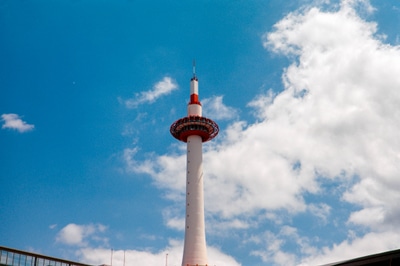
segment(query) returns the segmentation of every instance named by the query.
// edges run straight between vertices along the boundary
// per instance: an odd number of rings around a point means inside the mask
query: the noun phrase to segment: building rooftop
[[[400,265],[400,249],[396,249],[398,250],[394,250],[386,252],[375,254],[370,255],[352,259],[334,263],[326,264],[322,266],[362,266],[366,265],[371,266],[393,266]]]

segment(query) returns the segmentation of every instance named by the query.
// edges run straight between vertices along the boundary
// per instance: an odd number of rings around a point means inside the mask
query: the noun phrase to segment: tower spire
[[[193,62],[193,77],[190,84],[190,101],[188,105],[188,115],[176,121],[171,125],[170,130],[172,136],[181,141],[187,143],[186,199],[185,233],[184,248],[183,253],[182,266],[206,266],[208,263],[206,247],[204,211],[204,198],[202,160],[202,143],[210,140],[217,136],[219,129],[217,124],[212,120],[202,116],[202,107],[198,98],[198,81],[195,75],[195,62]]]
[[[193,78],[196,78],[196,62],[194,58],[193,61]]]

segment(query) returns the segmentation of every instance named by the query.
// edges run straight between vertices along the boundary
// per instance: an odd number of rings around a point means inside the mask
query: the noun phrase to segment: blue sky
[[[181,265],[184,216],[185,146],[169,135],[169,125],[185,115],[194,58],[204,115],[216,121],[220,127],[219,137],[204,145],[205,200],[208,254],[210,265],[317,265],[399,248],[400,196],[400,143],[397,138],[400,127],[400,47],[400,3],[394,0],[290,1],[182,1],[2,0],[0,4],[0,113],[1,117],[0,142],[0,245],[95,264],[110,264],[110,254],[113,249],[113,265],[123,265],[124,252],[127,265],[164,265],[167,253],[169,265]]]

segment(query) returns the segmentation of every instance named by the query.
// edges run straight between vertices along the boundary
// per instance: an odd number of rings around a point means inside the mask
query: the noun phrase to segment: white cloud
[[[99,224],[79,225],[72,223],[62,228],[57,235],[56,241],[64,244],[76,246],[87,246],[90,240],[95,240],[96,242],[100,241],[107,244],[108,239],[104,237],[99,237],[99,234],[104,232],[107,228],[106,226]]]
[[[353,12],[353,10],[359,8],[359,10],[361,10],[365,12],[370,13],[374,12],[376,9],[371,5],[370,0],[342,0],[341,4],[341,8],[343,9],[347,9]]]
[[[19,115],[10,113],[11,114],[2,114],[2,121],[4,121],[4,123],[2,126],[3,129],[7,128],[10,129],[16,130],[22,133],[30,131],[34,129],[34,125],[30,124],[28,124],[19,117]]]
[[[286,90],[274,98],[274,103],[268,107],[267,118],[274,121],[281,119],[289,119],[290,127],[296,131],[296,138],[306,141],[308,151],[293,149],[293,141],[287,142],[293,150],[288,153],[300,158],[302,165],[310,165],[327,177],[331,178],[343,171],[348,178],[357,175],[360,180],[344,194],[344,199],[375,211],[380,210],[380,215],[361,222],[360,218],[366,210],[353,214],[350,221],[365,225],[388,224],[392,223],[391,215],[400,216],[400,209],[394,205],[400,199],[396,192],[400,186],[400,182],[397,177],[400,172],[400,143],[394,140],[399,131],[400,113],[398,109],[400,98],[398,91],[400,84],[400,52],[399,48],[383,44],[375,37],[376,25],[362,20],[349,10],[348,6],[335,13],[326,13],[314,8],[304,14],[290,15],[276,25],[275,31],[265,36],[265,45],[286,54],[299,54],[299,64],[294,63],[285,71],[284,78]],[[304,90],[304,95],[299,98],[295,95]]]
[[[49,226],[50,229],[54,229],[57,228],[57,224],[53,224]]]
[[[391,232],[376,232],[368,233],[361,237],[353,239],[348,239],[338,244],[336,244],[331,247],[326,247],[322,248],[310,256],[303,259],[299,266],[310,266],[319,265],[341,261],[354,258],[387,251],[393,249],[398,248],[398,244],[400,241],[400,234],[395,231]]]
[[[153,86],[152,90],[145,91],[138,93],[135,94],[135,97],[124,101],[125,104],[127,108],[136,108],[138,105],[146,103],[152,103],[162,96],[167,95],[178,88],[178,85],[173,81],[171,77],[166,76],[162,80],[158,82]]]
[[[285,226],[281,231],[281,232],[275,235],[274,233],[268,231],[262,234],[258,241],[263,244],[262,249],[253,251],[252,250],[251,255],[260,257],[264,263],[273,263],[279,265],[295,265],[296,259],[295,255],[290,253],[282,251],[282,246],[286,243],[282,235],[286,238],[289,234],[289,237],[297,237],[296,232],[294,232]]]
[[[208,117],[209,116],[217,120],[228,120],[233,119],[238,117],[238,111],[234,108],[226,106],[223,102],[223,96],[215,96],[215,97],[203,99],[202,102],[204,116]]]
[[[318,217],[325,225],[327,221],[330,214],[331,208],[332,207],[324,203],[316,204],[313,203],[308,205],[308,209],[310,212],[311,213],[317,217]]]
[[[136,148],[128,148],[124,150],[123,158],[127,166],[127,170],[136,173],[147,174],[151,176],[158,176],[155,185],[162,189],[166,189],[167,194],[165,196],[170,199],[183,200],[185,192],[185,167],[186,155],[181,154],[179,155],[171,155],[157,156],[154,154],[148,154],[148,158],[143,161],[136,160],[135,156],[140,148],[134,147]],[[159,171],[161,168],[164,172],[165,176],[161,176]]]
[[[181,208],[173,208],[176,206],[172,206],[163,210],[163,218],[167,227],[174,229],[178,231],[183,231],[185,227],[185,219],[183,215],[178,211],[183,209]]]
[[[78,251],[83,262],[94,265],[107,264],[111,264],[111,253],[112,255],[112,265],[124,265],[124,257],[126,265],[165,265],[166,259],[168,260],[168,265],[181,265],[183,247],[182,242],[174,240],[170,240],[168,246],[162,250],[153,252],[148,250],[115,250],[99,248],[83,248]],[[209,265],[228,266],[238,266],[241,265],[230,256],[223,253],[218,249],[214,247],[209,247],[208,250]]]

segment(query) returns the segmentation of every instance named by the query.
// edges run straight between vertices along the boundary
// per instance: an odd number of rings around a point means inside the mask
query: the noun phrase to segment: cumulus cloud
[[[385,44],[377,33],[377,24],[363,20],[354,8],[362,3],[366,11],[373,12],[368,1],[343,1],[337,10],[325,11],[317,6],[289,14],[275,25],[272,31],[263,35],[263,46],[273,52],[286,56],[293,61],[283,72],[282,79],[285,89],[278,94],[271,91],[256,97],[248,104],[255,112],[259,120],[253,124],[237,120],[220,133],[219,139],[204,147],[206,213],[210,216],[218,217],[228,225],[227,221],[240,221],[259,220],[259,213],[273,213],[282,209],[292,216],[307,210],[327,223],[332,208],[331,203],[310,204],[304,195],[322,195],[330,192],[323,188],[324,183],[334,180],[344,187],[337,197],[336,204],[343,201],[352,204],[356,210],[349,210],[348,223],[339,225],[345,228],[354,225],[365,230],[359,230],[355,236],[316,250],[312,248],[311,240],[298,236],[297,245],[303,247],[300,253],[305,264],[312,261],[315,265],[327,258],[331,261],[391,249],[399,246],[398,235],[395,231],[400,219],[399,195],[400,183],[400,144],[398,136],[400,129],[400,47]],[[133,171],[150,174],[157,186],[166,188],[171,199],[184,200],[175,196],[184,190],[184,153],[171,155],[166,154],[143,161],[137,161],[131,156],[128,161],[136,163]],[[274,253],[273,261],[280,265],[291,265],[300,259],[285,252],[281,243],[288,236],[281,232],[277,235],[270,232],[267,236],[275,245],[269,244],[265,252],[258,250],[253,254],[262,257]],[[379,245],[371,246],[375,239]]]
[[[56,240],[57,242],[69,245],[76,246],[86,246],[89,244],[89,240],[95,240],[96,242],[100,241],[107,244],[107,238],[98,236],[102,233],[108,228],[104,225],[98,224],[78,225],[78,224],[71,223],[62,228],[57,235]]]
[[[109,247],[108,242],[108,238],[100,235],[105,235],[107,230],[106,226],[99,224],[78,225],[74,223],[70,223],[59,231],[56,237],[57,242],[69,245],[76,248],[75,253],[80,261],[93,265],[111,264],[112,257],[112,265],[123,265],[125,260],[127,265],[156,265],[165,263],[166,256],[168,256],[168,265],[180,265],[182,260],[183,246],[182,241],[170,239],[167,246],[165,248],[155,251],[150,248],[144,248],[140,250],[130,249],[132,250],[115,250]],[[233,257],[224,253],[218,248],[209,245],[208,250],[208,255],[209,265],[230,266],[241,266]],[[155,236],[145,235],[141,237],[155,239]]]
[[[220,120],[229,120],[238,117],[238,112],[235,108],[227,106],[223,103],[223,96],[214,96],[216,97],[208,98],[207,98],[203,100],[202,99],[203,111],[204,116],[212,116],[213,119]]]
[[[324,224],[327,223],[328,218],[330,214],[331,208],[332,207],[324,203],[316,204],[311,203],[311,204],[308,205],[308,209],[310,212],[311,213],[320,219]]]
[[[162,96],[167,95],[178,88],[178,86],[175,81],[173,81],[171,77],[166,76],[160,81],[155,84],[151,90],[145,91],[138,93],[135,94],[135,97],[132,98],[124,101],[125,104],[127,108],[135,108],[141,104],[148,103],[153,103],[159,98]]]
[[[363,256],[388,251],[392,247],[398,246],[400,239],[400,234],[395,231],[389,231],[385,232],[371,232],[366,234],[361,237],[355,237],[357,238],[350,237],[342,242],[334,245],[331,247],[325,247],[320,250],[315,250],[311,256],[303,258],[299,266],[308,266],[319,265],[336,262]]]
[[[288,145],[293,149],[287,155],[298,157],[302,165],[309,165],[326,177],[332,178],[340,175],[350,179],[356,176],[360,179],[343,195],[344,199],[350,202],[372,210],[381,214],[363,221],[363,225],[389,224],[394,221],[389,217],[394,214],[399,217],[399,208],[395,207],[399,197],[397,191],[400,185],[397,177],[400,172],[400,143],[393,140],[399,131],[400,113],[397,106],[400,102],[399,86],[400,56],[399,48],[382,43],[376,36],[376,24],[363,21],[345,6],[337,12],[323,12],[316,8],[312,8],[307,13],[297,15],[291,14],[275,26],[275,31],[265,36],[265,45],[278,52],[299,55],[299,62],[287,67],[283,77],[286,88],[284,92],[276,96],[265,114],[265,118],[275,122],[286,119],[292,129],[296,130],[296,138],[307,143],[308,151],[298,149],[290,139]],[[353,215],[353,222],[362,220]]]
[[[260,257],[265,263],[272,263],[275,265],[297,265],[297,259],[295,254],[287,252],[285,252],[283,247],[288,244],[294,244],[298,246],[304,254],[311,254],[315,252],[315,248],[311,247],[308,238],[300,236],[296,228],[288,226],[283,226],[279,232],[275,234],[275,233],[268,231],[260,235],[253,237],[253,241],[258,241],[261,245],[262,249],[253,251],[251,255]],[[318,263],[313,265],[319,265]]]
[[[9,113],[11,114],[2,114],[2,121],[4,121],[4,123],[2,126],[3,129],[9,128],[8,129],[16,130],[21,133],[27,132],[32,130],[34,129],[34,125],[30,124],[28,124],[20,118],[21,117],[17,114]]]
[[[168,190],[167,191],[166,197],[170,199],[183,200],[185,192],[185,167],[186,155],[182,154],[178,155],[168,155],[158,156],[154,154],[149,154],[147,159],[141,161],[134,158],[139,150],[136,146],[135,148],[128,148],[124,150],[123,157],[128,171],[136,173],[146,174],[152,176],[157,177],[154,184],[160,188]],[[165,176],[161,176],[160,169],[162,169]]]
[[[123,265],[124,263],[128,265],[164,265],[167,259],[169,265],[180,265],[182,260],[183,244],[182,242],[175,240],[170,240],[168,246],[161,250],[152,252],[148,250],[115,250],[100,248],[83,248],[78,251],[81,260],[93,265],[111,264],[111,253],[112,255],[112,265]],[[208,250],[209,265],[230,266],[237,266],[242,265],[230,256],[225,254],[215,247],[209,247]]]

